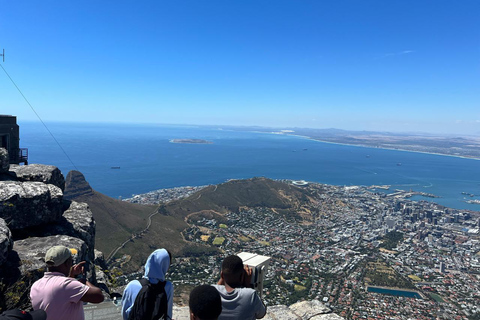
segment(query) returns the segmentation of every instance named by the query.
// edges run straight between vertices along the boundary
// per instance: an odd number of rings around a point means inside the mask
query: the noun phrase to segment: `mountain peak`
[[[71,200],[81,197],[85,197],[93,195],[94,191],[86,180],[84,176],[81,172],[75,170],[71,170],[68,174],[66,178],[65,185],[64,198]]]

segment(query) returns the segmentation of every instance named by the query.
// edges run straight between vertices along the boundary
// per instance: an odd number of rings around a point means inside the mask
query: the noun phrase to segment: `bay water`
[[[262,176],[274,179],[304,180],[328,184],[352,186],[391,185],[390,193],[393,189],[413,190],[435,194],[441,198],[414,198],[437,202],[448,207],[480,211],[480,205],[468,204],[465,200],[480,199],[480,161],[447,156],[326,143],[295,136],[239,131],[232,131],[214,127],[143,124],[83,123],[47,122],[48,131],[41,122],[20,122],[20,147],[29,149],[29,163],[48,164],[58,166],[65,176],[71,170],[76,169],[83,173],[93,189],[112,197],[126,197],[158,189],[185,186],[193,186],[222,183],[230,179],[242,179]],[[213,142],[209,144],[172,143],[171,139],[201,139]],[[474,198],[461,193],[475,194]]]

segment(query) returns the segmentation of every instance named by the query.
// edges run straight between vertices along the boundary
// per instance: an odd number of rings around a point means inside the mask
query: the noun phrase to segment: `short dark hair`
[[[235,255],[230,255],[223,260],[222,265],[222,271],[225,282],[230,286],[235,287],[241,286],[241,278],[243,273],[244,267],[243,262],[241,258]]]
[[[212,286],[208,285],[201,285],[196,287],[191,291],[189,299],[189,307],[191,312],[196,316],[202,320],[216,320],[221,313],[222,309],[221,297],[217,289]]]

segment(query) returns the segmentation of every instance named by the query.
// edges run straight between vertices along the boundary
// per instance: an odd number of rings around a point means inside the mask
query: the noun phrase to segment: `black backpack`
[[[168,300],[165,288],[166,282],[161,281],[156,284],[152,284],[145,278],[138,280],[141,283],[142,287],[137,295],[133,306],[129,314],[128,320],[167,320],[168,318],[167,312],[168,308]]]

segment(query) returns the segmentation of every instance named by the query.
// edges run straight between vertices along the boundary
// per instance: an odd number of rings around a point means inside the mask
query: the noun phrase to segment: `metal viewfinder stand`
[[[263,294],[263,287],[264,275],[266,274],[271,257],[259,255],[257,254],[245,252],[238,253],[238,255],[242,260],[245,265],[252,267],[253,271],[252,277],[252,281],[251,283],[254,289],[255,289],[261,298]]]

